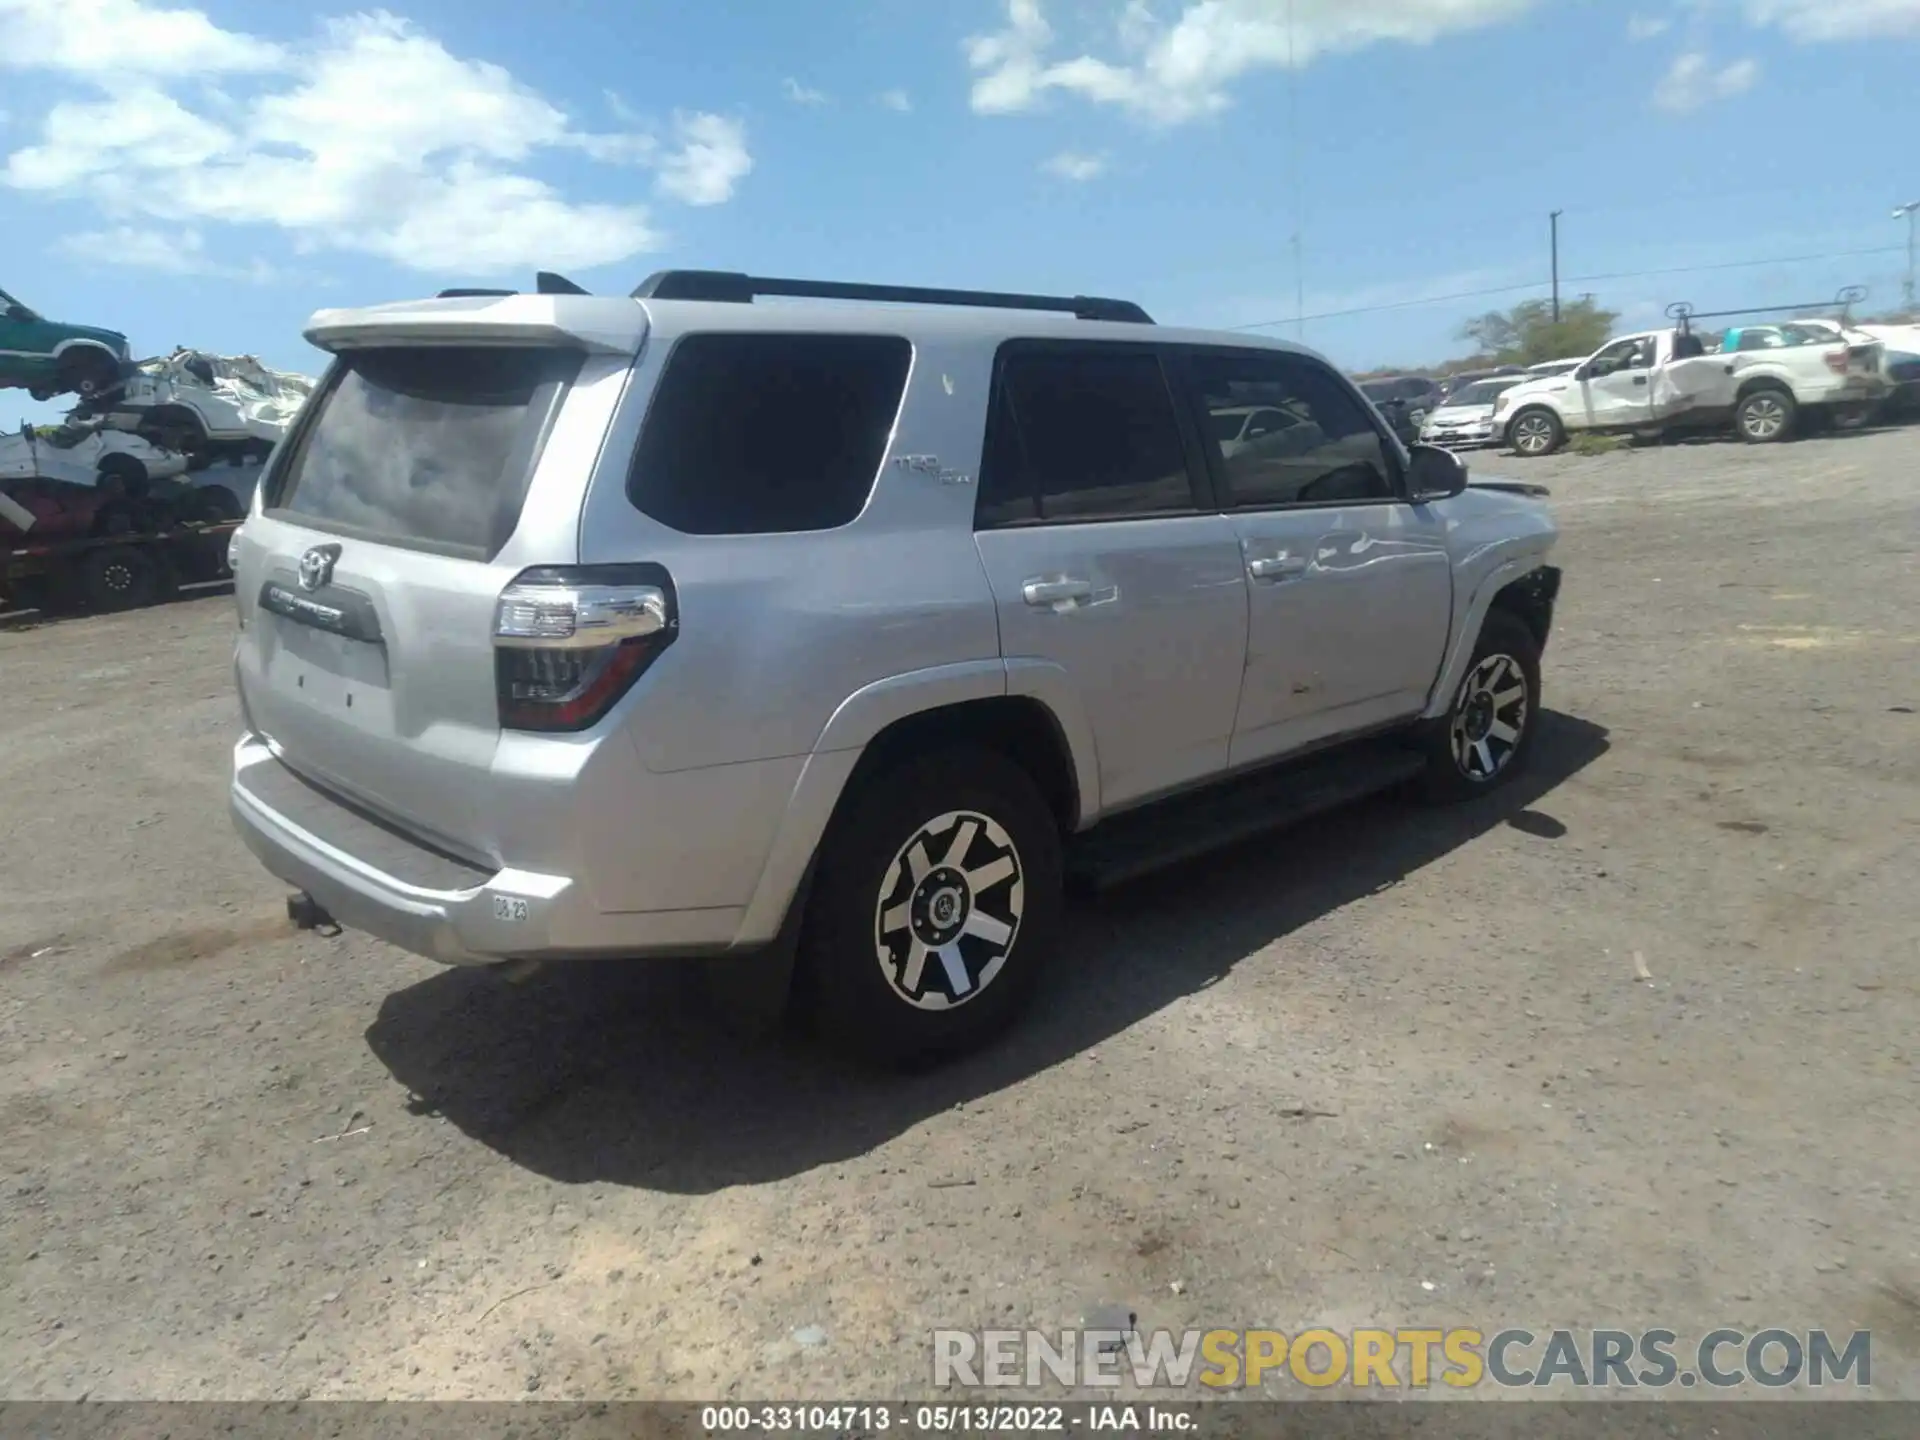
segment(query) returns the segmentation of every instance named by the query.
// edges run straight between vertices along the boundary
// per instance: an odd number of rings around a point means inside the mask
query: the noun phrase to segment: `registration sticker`
[[[497,894],[493,898],[493,912],[497,920],[508,922],[518,922],[526,920],[529,914],[529,907],[526,898]]]

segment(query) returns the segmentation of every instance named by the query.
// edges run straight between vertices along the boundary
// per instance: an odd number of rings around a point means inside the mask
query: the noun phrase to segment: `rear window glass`
[[[866,503],[888,444],[911,362],[911,345],[892,335],[694,334],[678,341],[656,390],[629,476],[628,495],[635,507],[678,532],[709,535],[828,530],[851,522]]]
[[[336,365],[274,481],[272,505],[308,520],[403,544],[492,557],[517,525],[536,454],[553,408],[582,360],[577,353],[544,348],[413,347],[349,352]]]

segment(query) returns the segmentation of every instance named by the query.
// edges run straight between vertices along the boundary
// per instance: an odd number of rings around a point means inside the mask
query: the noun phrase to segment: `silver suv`
[[[629,298],[594,298],[547,274],[535,293],[477,292],[314,316],[306,336],[337,357],[261,483],[233,554],[241,629],[234,663],[244,721],[230,797],[240,834],[301,908],[451,965],[659,955],[763,956],[736,966],[783,1003],[789,984],[832,1037],[878,1059],[925,1058],[973,1045],[1017,1010],[1054,944],[1064,882],[1109,883],[1410,779],[1445,797],[1497,787],[1524,763],[1540,708],[1539,666],[1559,583],[1539,487],[1468,486],[1462,464],[1442,450],[1402,448],[1350,382],[1314,353],[1279,342],[1159,327],[1129,302],[831,284],[679,270],[654,276]]]

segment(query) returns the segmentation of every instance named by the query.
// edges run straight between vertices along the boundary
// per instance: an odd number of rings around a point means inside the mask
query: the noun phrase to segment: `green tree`
[[[1528,300],[1506,311],[1489,312],[1466,322],[1459,335],[1500,364],[1530,364],[1590,354],[1607,341],[1618,313],[1601,308],[1590,294],[1562,305],[1560,321],[1554,322],[1550,301]]]

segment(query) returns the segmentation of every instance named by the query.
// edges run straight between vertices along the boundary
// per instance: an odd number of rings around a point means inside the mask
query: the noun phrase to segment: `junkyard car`
[[[1885,398],[1891,387],[1881,370],[1882,342],[1833,322],[1793,322],[1728,330],[1717,352],[1686,325],[1615,338],[1567,375],[1527,380],[1498,396],[1495,405],[1502,436],[1522,457],[1545,456],[1560,446],[1569,433],[1583,430],[1648,433],[1726,427],[1748,443],[1773,443],[1792,436],[1804,416],[1838,417],[1868,412]]]
[[[26,388],[34,400],[45,400],[66,391],[86,399],[104,395],[123,381],[130,355],[127,337],[116,331],[48,319],[0,289],[0,387]]]
[[[1448,395],[1438,408],[1427,416],[1419,438],[1422,443],[1442,446],[1450,449],[1471,448],[1499,443],[1500,432],[1495,420],[1494,407],[1499,396],[1522,381],[1525,376],[1505,376],[1477,381]]]
[[[312,392],[313,381],[307,376],[272,369],[251,356],[228,357],[183,348],[166,357],[143,361],[101,411],[106,424],[143,435],[159,444],[186,454],[195,469],[221,458],[262,460],[282,437]]]
[[[131,481],[152,481],[181,475],[187,468],[186,456],[156,447],[139,436],[83,425],[66,424],[52,427],[27,425],[18,432],[0,435],[0,479],[38,478],[72,484],[94,484],[99,477],[116,475]]]

